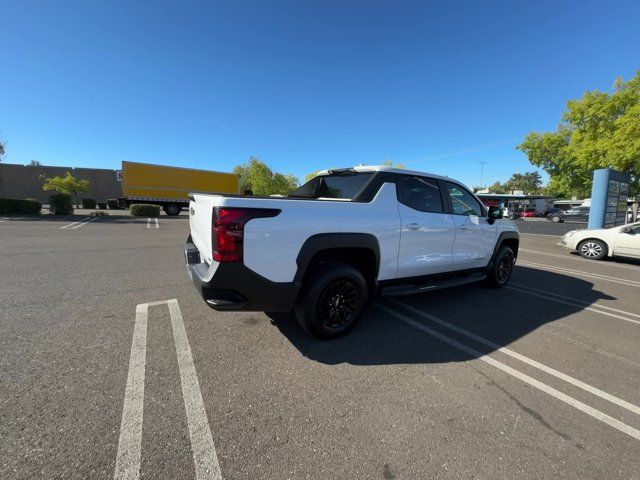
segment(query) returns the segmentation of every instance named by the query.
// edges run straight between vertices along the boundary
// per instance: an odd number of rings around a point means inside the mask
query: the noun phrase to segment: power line
[[[402,162],[406,165],[437,159],[451,157],[480,150],[487,149],[515,142],[523,137],[519,136],[511,138],[508,139],[500,140],[490,143],[473,146],[457,151],[449,153],[443,154],[427,157],[423,159],[407,162]]]

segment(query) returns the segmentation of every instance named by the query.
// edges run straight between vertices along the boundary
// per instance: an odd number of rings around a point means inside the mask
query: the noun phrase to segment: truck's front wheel
[[[310,333],[322,339],[330,339],[339,337],[347,333],[357,322],[366,304],[368,295],[367,284],[361,272],[352,266],[342,262],[332,262],[322,265],[312,272],[296,305],[295,310],[296,317],[301,326]]]

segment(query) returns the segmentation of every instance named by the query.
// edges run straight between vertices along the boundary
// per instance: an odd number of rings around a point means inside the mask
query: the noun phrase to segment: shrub
[[[105,202],[98,202],[97,204],[99,209],[101,209],[103,210],[107,208],[107,203]]]
[[[64,193],[58,193],[50,196],[49,202],[50,207],[50,212],[54,215],[68,215],[73,213],[73,205],[71,199],[71,195]]]
[[[97,200],[87,198],[83,198],[81,204],[82,202],[82,208],[85,209],[95,209],[97,204]]]
[[[115,199],[108,199],[107,201],[107,205],[109,209],[118,209],[120,208],[117,200]]]
[[[40,214],[42,204],[34,199],[22,199],[0,198],[0,214],[18,214],[16,213],[32,215]]]
[[[154,217],[159,217],[160,213],[160,205],[142,204],[132,204],[130,210],[131,216]]]

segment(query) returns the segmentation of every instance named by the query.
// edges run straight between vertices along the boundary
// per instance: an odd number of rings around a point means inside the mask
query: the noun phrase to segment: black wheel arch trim
[[[380,259],[380,248],[378,240],[374,235],[365,233],[325,233],[313,235],[304,242],[296,260],[298,267],[294,280],[295,284],[300,285],[312,259],[316,254],[326,250],[345,248],[356,248],[371,250],[375,258],[374,281],[378,278]]]
[[[517,259],[518,255],[519,241],[519,233],[515,231],[505,231],[501,232],[497,239],[495,244],[493,253],[490,261],[485,270],[488,271],[493,267],[494,260],[500,248],[506,240],[516,240],[517,244],[514,250],[514,255]]]

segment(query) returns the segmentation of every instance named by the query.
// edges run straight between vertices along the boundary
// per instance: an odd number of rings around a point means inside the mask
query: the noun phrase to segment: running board
[[[381,296],[401,296],[427,292],[447,288],[459,286],[484,280],[488,276],[483,273],[476,273],[461,277],[456,277],[445,279],[437,280],[421,285],[401,285],[385,287],[381,291]]]

